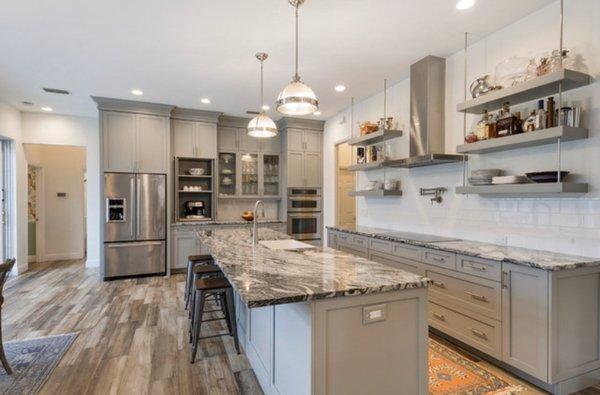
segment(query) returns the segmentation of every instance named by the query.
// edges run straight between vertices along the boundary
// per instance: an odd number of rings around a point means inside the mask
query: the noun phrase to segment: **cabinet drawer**
[[[349,253],[363,258],[368,259],[368,253],[366,250],[360,251],[362,250],[357,250],[351,247],[341,244],[343,245],[338,245],[337,249],[343,252]]]
[[[351,247],[351,248],[360,250],[366,252],[368,247],[368,238],[362,236],[351,234],[340,233],[338,236],[338,243],[346,245]]]
[[[458,255],[456,265],[458,271],[466,273],[496,281],[501,281],[501,263],[478,258]]]
[[[399,243],[392,243],[392,249],[391,254],[397,256],[418,261],[421,259],[421,248],[409,244]]]
[[[369,246],[370,250],[379,252],[387,254],[391,254],[392,252],[392,242],[387,241],[373,238],[372,237],[369,241]]]
[[[497,320],[501,320],[501,288],[500,283],[471,276],[461,275],[461,278],[446,274],[434,269],[425,269],[425,276],[433,280],[433,284],[429,290],[431,298],[439,299],[443,305],[448,304],[480,314]]]
[[[456,255],[454,254],[436,250],[424,249],[422,256],[422,261],[429,264],[454,270],[456,266]]]
[[[388,265],[398,269],[404,270],[415,274],[424,275],[424,271],[421,264],[417,262],[409,260],[375,252],[371,251],[369,258],[370,260]]]
[[[429,304],[429,324],[433,327],[497,359],[501,359],[501,323],[497,321],[489,319],[478,320],[439,305],[430,301]]]

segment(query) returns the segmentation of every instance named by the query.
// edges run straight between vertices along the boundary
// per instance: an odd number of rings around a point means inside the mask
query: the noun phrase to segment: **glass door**
[[[258,195],[258,188],[259,184],[258,180],[259,176],[258,167],[258,154],[245,153],[241,155],[241,194],[247,196],[254,196]]]
[[[236,153],[219,153],[219,178],[218,176],[219,184],[219,195],[232,196],[236,194]]]
[[[278,196],[280,193],[280,187],[279,164],[279,155],[269,155],[265,154],[263,157],[263,194],[266,196]]]

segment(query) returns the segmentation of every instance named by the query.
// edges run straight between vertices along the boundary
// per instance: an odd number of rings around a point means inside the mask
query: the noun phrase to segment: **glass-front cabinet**
[[[255,196],[259,195],[259,163],[258,154],[245,153],[241,155],[241,195],[246,196]]]
[[[236,196],[237,174],[237,155],[234,153],[219,153],[219,196]]]
[[[263,154],[263,186],[262,191],[264,196],[277,196],[280,194],[280,190],[279,155],[273,155]]]

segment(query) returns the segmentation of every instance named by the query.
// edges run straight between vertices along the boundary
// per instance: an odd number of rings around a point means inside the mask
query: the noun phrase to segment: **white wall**
[[[589,86],[564,94],[566,102],[582,106],[584,110],[582,125],[590,129],[590,139],[563,144],[563,169],[574,173],[575,179],[590,183],[590,193],[583,198],[506,199],[454,195],[455,186],[462,185],[462,164],[454,164],[412,169],[391,169],[358,173],[357,179],[359,188],[371,179],[398,178],[402,180],[404,195],[400,198],[371,199],[357,198],[357,223],[363,225],[457,237],[468,239],[584,255],[600,256],[600,121],[600,39],[600,0],[572,0],[565,3],[565,47],[573,51],[584,64],[577,69],[590,73],[596,82]],[[535,56],[558,47],[559,2],[556,2],[469,46],[468,54],[468,82],[484,74],[493,74],[496,64],[512,56]],[[556,146],[546,146],[470,157],[469,170],[480,168],[503,168],[510,174],[522,174],[528,171],[556,170]],[[446,100],[446,152],[453,153],[463,139],[462,114],[456,112],[456,105],[463,100],[463,52],[447,57]],[[324,137],[324,224],[334,225],[334,144],[350,135],[350,110],[346,109],[326,122]],[[399,120],[405,135],[390,144],[395,157],[408,156],[409,82],[407,78],[388,90],[388,112]],[[382,115],[382,93],[355,104],[355,119],[357,123],[366,120],[376,120]],[[428,197],[418,196],[419,187],[448,187],[442,205],[431,205]],[[466,125],[471,129],[479,117],[470,116]],[[532,102],[524,106],[514,106],[514,111],[534,108]]]
[[[38,248],[37,254],[41,261],[50,261],[70,259],[80,259],[84,258],[85,226],[84,222],[85,208],[85,201],[84,180],[86,151],[84,147],[79,147],[59,145],[24,144],[25,154],[28,164],[41,168],[41,182],[38,186],[37,204],[39,216],[38,229],[43,237]],[[56,193],[66,193],[66,197],[59,197]]]
[[[99,267],[100,227],[99,219],[100,205],[99,133],[99,124],[97,118],[57,115],[53,114],[31,113],[22,113],[23,143],[79,146],[86,148],[86,165],[87,179],[86,188],[87,234],[87,254],[86,267]]]

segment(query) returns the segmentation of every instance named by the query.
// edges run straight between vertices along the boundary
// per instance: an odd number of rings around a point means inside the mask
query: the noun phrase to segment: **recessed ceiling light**
[[[317,111],[313,113],[313,115],[317,116],[321,116],[319,115],[323,114],[319,111]]]
[[[41,107],[41,110],[45,112],[51,112],[54,110],[50,107],[48,107],[44,106],[46,107]]]
[[[207,98],[202,98],[201,101],[203,104],[210,104],[211,102],[211,100]]]
[[[465,10],[470,8],[473,7],[476,1],[477,0],[459,0],[456,4],[456,9],[461,10]]]
[[[346,86],[340,84],[336,86],[335,87],[335,91],[340,92],[342,92],[346,90]]]
[[[263,111],[268,111],[270,108],[270,106],[268,105],[263,105],[262,108]]]
[[[143,95],[143,91],[142,91],[138,89],[135,89],[131,90],[131,92],[133,95],[139,96]]]

